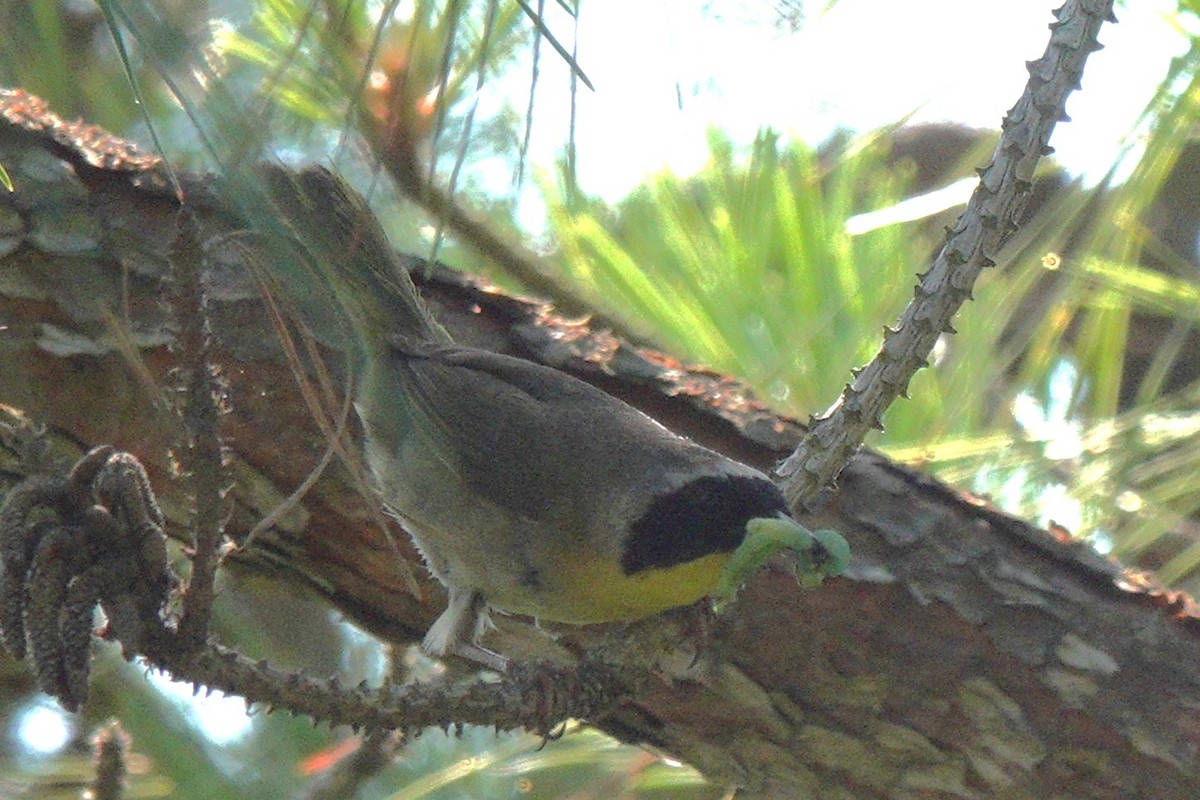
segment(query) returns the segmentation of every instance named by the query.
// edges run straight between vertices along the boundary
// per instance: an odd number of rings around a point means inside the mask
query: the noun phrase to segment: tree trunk
[[[1200,624],[1189,599],[1160,591],[1057,532],[1038,530],[917,472],[865,451],[854,459],[808,524],[836,528],[851,541],[855,558],[847,576],[803,593],[782,567],[768,567],[750,582],[733,608],[713,624],[703,656],[594,723],[626,741],[647,743],[690,762],[714,781],[745,786],[748,796],[802,798],[1141,798],[1188,800],[1200,795]],[[170,476],[169,448],[179,439],[175,421],[158,400],[172,365],[166,256],[174,237],[177,204],[151,160],[95,129],[64,124],[25,94],[0,94],[0,158],[17,188],[0,199],[0,401],[82,444],[111,443],[144,459],[169,517],[179,524],[185,500]],[[539,303],[510,298],[440,270],[422,286],[426,297],[458,341],[546,362],[617,394],[679,432],[766,470],[794,444],[800,428],[748,399],[733,382],[632,347],[586,325],[556,318]],[[236,540],[303,481],[326,449],[327,438],[313,420],[255,285],[237,259],[229,216],[207,199],[202,179],[185,176],[183,182],[209,248],[209,309],[230,411],[222,422],[235,480],[227,532]],[[406,561],[396,558],[377,514],[336,459],[295,510],[233,559],[233,565],[308,588],[381,637],[400,642],[418,638],[441,609],[445,595],[426,575],[402,531],[390,530]],[[542,641],[530,626],[504,619],[498,648],[519,659]],[[338,353],[323,350],[338,387]],[[405,564],[420,584],[415,593],[405,578]]]

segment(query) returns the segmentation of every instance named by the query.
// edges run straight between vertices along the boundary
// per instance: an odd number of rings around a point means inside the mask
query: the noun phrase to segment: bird
[[[446,588],[449,603],[424,636],[423,649],[432,656],[477,655],[492,611],[576,625],[638,620],[712,596],[729,600],[745,576],[782,547],[798,553],[798,575],[812,583],[845,570],[850,549],[836,531],[809,532],[792,518],[780,489],[765,474],[676,434],[632,406],[563,371],[520,358],[457,344],[429,311],[363,197],[334,172],[317,165],[297,171],[273,165],[259,171],[273,217],[285,222],[277,234],[287,240],[285,257],[267,259],[273,286],[290,292],[302,308],[320,294],[331,299],[347,318],[354,407],[363,427],[365,459],[383,504],[407,532],[432,576]]]

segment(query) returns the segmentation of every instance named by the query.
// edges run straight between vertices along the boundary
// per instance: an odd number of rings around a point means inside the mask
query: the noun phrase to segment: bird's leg
[[[490,669],[502,672],[507,670],[508,660],[501,655],[480,646],[476,642],[489,624],[488,612],[485,600],[479,592],[449,588],[449,605],[430,628],[423,642],[423,649],[431,655],[439,658],[449,655],[455,655],[481,664]]]

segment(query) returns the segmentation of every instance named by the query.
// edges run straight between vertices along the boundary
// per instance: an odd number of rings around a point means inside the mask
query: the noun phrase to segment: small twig
[[[402,193],[425,210],[464,243],[489,260],[507,275],[522,284],[528,291],[554,303],[557,309],[566,314],[592,314],[591,306],[569,287],[544,272],[537,255],[517,242],[508,239],[459,204],[451,193],[427,180],[419,164],[414,145],[403,132],[391,129],[403,125],[403,119],[389,123],[377,122],[368,116],[365,130],[373,150]]]
[[[792,508],[803,508],[837,477],[872,428],[882,430],[882,415],[893,401],[904,394],[913,375],[923,366],[941,334],[954,332],[950,320],[969,297],[981,269],[994,266],[997,253],[1016,228],[1039,159],[1051,151],[1047,144],[1057,121],[1066,119],[1065,101],[1079,83],[1088,55],[1101,48],[1096,36],[1105,21],[1115,22],[1112,0],[1068,0],[1056,12],[1046,53],[1028,66],[1030,78],[1020,99],[1004,119],[1002,136],[990,164],[980,172],[980,183],[929,271],[922,276],[913,299],[893,329],[888,330],[878,355],[856,374],[834,407],[824,416],[815,419],[794,453],[779,465],[778,473],[785,478],[784,492]]]
[[[479,98],[486,80],[488,63],[487,59],[488,47],[495,23],[498,6],[496,0],[490,0],[480,44],[480,52],[476,84],[473,101],[464,121],[460,139],[459,151],[449,178],[447,191],[450,196],[455,195],[462,166],[465,161],[469,149],[470,139],[479,102]],[[429,264],[436,263],[439,250],[444,238],[444,218],[438,218],[429,257]],[[428,183],[432,183],[436,159],[431,159]],[[443,114],[439,113],[438,121],[440,133]]]
[[[595,91],[595,87],[579,66],[576,52],[568,53],[548,29],[545,24],[543,14],[543,3],[539,1],[538,9],[535,13],[524,0],[517,0],[518,5],[533,23],[538,33],[538,38],[545,38],[570,68],[573,82],[577,80],[583,82],[590,90]]]
[[[514,186],[518,189],[523,187],[525,170],[527,163],[529,146],[531,141],[535,99],[540,75],[540,46],[544,35],[540,31],[533,37],[531,55],[532,68],[530,82],[529,98],[526,111],[524,130],[518,156],[517,171],[514,180]],[[539,20],[543,17],[545,0],[538,0],[536,15]]]
[[[107,723],[98,730],[93,740],[96,762],[96,773],[93,783],[84,796],[88,800],[120,800],[125,794],[127,770],[126,760],[131,740],[118,721],[114,719]]]
[[[171,258],[176,287],[175,308],[179,329],[180,365],[184,377],[182,414],[188,441],[180,458],[192,483],[195,508],[192,523],[194,546],[191,575],[184,595],[180,633],[185,639],[198,643],[206,639],[213,601],[215,573],[220,559],[218,548],[223,534],[222,526],[224,482],[221,442],[218,431],[218,388],[209,358],[210,345],[206,301],[201,280],[203,254],[195,216],[185,207],[178,216],[178,231]]]

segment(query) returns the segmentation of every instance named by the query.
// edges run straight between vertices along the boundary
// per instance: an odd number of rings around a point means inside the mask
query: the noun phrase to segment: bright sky
[[[840,126],[865,131],[910,114],[922,121],[949,119],[995,129],[1027,80],[1024,63],[1041,55],[1047,42],[1051,11],[1062,0],[840,0],[826,16],[810,18],[798,34],[778,32],[771,26],[770,0],[663,0],[595,0],[582,3],[578,61],[597,89],[580,88],[577,133],[580,181],[587,191],[612,199],[622,196],[646,174],[665,166],[685,174],[696,170],[706,159],[705,130],[715,123],[741,141],[750,141],[759,127],[768,125],[816,144]],[[1074,123],[1060,126],[1054,141],[1063,162],[1072,170],[1100,174],[1113,162],[1122,138],[1131,128],[1169,64],[1188,45],[1170,17],[1177,6],[1170,0],[1140,0],[1117,13],[1122,22],[1101,32],[1105,49],[1090,58],[1083,88],[1068,105]],[[536,165],[549,166],[566,137],[569,101],[565,67],[546,48],[536,112],[532,153]],[[569,47],[572,21],[551,1],[545,4],[551,30]]]

